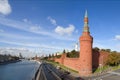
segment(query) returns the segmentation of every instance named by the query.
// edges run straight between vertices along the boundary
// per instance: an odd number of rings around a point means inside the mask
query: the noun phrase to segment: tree
[[[109,52],[110,54],[111,50],[112,49],[106,49],[105,51]]]
[[[110,53],[117,53],[117,51],[113,51]]]
[[[93,50],[97,51],[101,50],[97,47],[94,47]]]
[[[120,54],[118,53],[111,53],[108,57],[107,64],[112,66],[116,66],[116,65],[120,64]]]
[[[49,58],[51,58],[51,54],[49,54]]]
[[[107,51],[105,49],[101,49],[101,51]]]
[[[110,53],[111,51],[111,49],[101,49],[101,51],[105,51]]]
[[[57,53],[56,52],[55,57],[57,57]]]
[[[67,53],[67,57],[74,58],[78,58],[79,56],[79,52],[78,52],[74,50],[72,50],[72,51]]]
[[[54,54],[52,54],[52,58],[54,58]]]
[[[63,53],[66,53],[65,49],[64,48]]]

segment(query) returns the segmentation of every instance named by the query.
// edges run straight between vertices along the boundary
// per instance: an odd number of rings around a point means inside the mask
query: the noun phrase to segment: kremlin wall
[[[94,69],[100,66],[103,66],[105,64],[107,57],[109,54],[108,52],[102,51],[97,51],[92,49],[93,39],[93,38],[90,34],[88,24],[88,19],[87,10],[85,13],[84,21],[84,25],[83,32],[79,39],[80,43],[80,47],[79,58],[70,58],[66,57],[66,53],[63,53],[60,58],[54,58],[55,63],[56,62],[59,62],[61,64],[77,71],[78,71],[80,76],[90,76],[92,74],[93,70]]]
[[[63,65],[70,68],[75,70],[78,71],[80,70],[80,57],[78,58],[70,58],[66,57],[66,53],[63,53],[60,58],[54,58],[54,61],[57,62],[58,62]],[[101,63],[101,66],[104,66],[106,61],[109,54],[109,53],[105,51],[101,51],[99,52],[97,51],[93,51],[92,56],[92,65],[91,63],[92,69],[95,69],[99,67]],[[92,74],[93,73],[89,73],[91,74],[83,75],[80,74],[80,76],[88,76]],[[84,62],[83,61],[83,63],[84,63]]]

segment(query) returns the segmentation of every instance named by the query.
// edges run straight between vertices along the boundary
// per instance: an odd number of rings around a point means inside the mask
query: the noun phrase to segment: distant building
[[[21,53],[19,53],[19,58],[22,59],[23,57]]]

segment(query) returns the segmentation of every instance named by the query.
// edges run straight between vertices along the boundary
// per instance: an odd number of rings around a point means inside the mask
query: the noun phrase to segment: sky
[[[97,47],[107,49],[115,50],[120,52],[120,1],[118,0],[67,0],[0,0],[0,48],[10,48],[23,49],[27,49],[31,51],[36,52],[39,54],[37,55],[45,54],[45,55],[50,53],[61,52],[65,49],[70,51],[74,49],[76,43],[79,43],[79,38],[81,35],[83,30],[84,22],[84,16],[86,9],[88,12],[89,24],[90,32],[93,37],[93,47]]]

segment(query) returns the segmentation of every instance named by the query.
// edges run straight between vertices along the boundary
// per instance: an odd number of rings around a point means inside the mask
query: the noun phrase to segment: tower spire
[[[85,12],[85,17],[88,17],[87,10]]]
[[[86,9],[84,20],[84,28],[83,32],[89,32],[88,21],[88,14]]]

